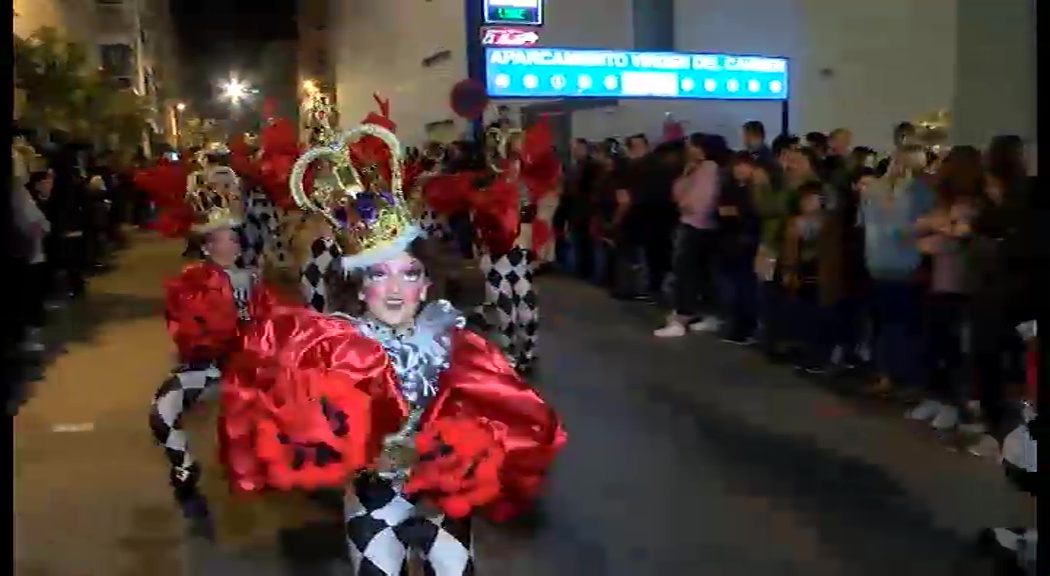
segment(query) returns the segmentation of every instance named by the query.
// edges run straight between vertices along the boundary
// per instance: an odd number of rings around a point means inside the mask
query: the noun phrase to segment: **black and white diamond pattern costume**
[[[532,259],[527,248],[515,246],[509,253],[496,257],[487,252],[482,253],[479,264],[486,281],[486,304],[490,312],[488,316],[493,322],[501,340],[501,346],[513,365],[519,368],[525,368],[535,360],[539,318],[536,293],[533,283]]]
[[[202,401],[216,398],[221,376],[220,358],[209,362],[197,362],[176,366],[154,394],[149,413],[149,424],[155,441],[162,446],[171,467],[169,479],[177,502],[182,506],[189,516],[193,514],[187,508],[196,506],[198,510],[204,505],[199,490],[200,470],[189,449],[189,441],[182,422],[183,415],[189,412]],[[252,270],[234,268],[225,270],[229,279],[239,319],[243,322],[249,320],[248,309],[252,288],[258,278]]]
[[[321,237],[314,240],[311,244],[307,258],[300,264],[300,292],[305,302],[316,311],[324,313],[328,311],[329,302],[325,277],[341,254],[338,243],[330,237]]]
[[[268,194],[257,186],[249,190],[245,196],[245,224],[243,228],[245,237],[243,259],[247,265],[257,266],[260,258],[265,253],[278,260],[273,264],[282,265],[289,262],[288,246],[286,246],[282,227],[286,218],[285,210],[278,208]]]
[[[416,553],[424,562],[426,573],[435,576],[465,576],[474,574],[472,542],[470,519],[452,519],[439,512],[428,509],[401,493],[407,469],[386,473],[364,473],[355,478],[344,500],[344,515],[349,552],[355,576],[399,576],[406,573],[410,554]],[[463,317],[448,301],[438,301],[427,305],[420,313],[411,331],[397,331],[374,321],[333,314],[354,324],[361,333],[380,343],[390,360],[398,380],[400,391],[412,408],[408,423],[401,432],[385,439],[385,446],[393,441],[410,441],[415,423],[425,407],[437,394],[437,379],[448,366],[451,343],[450,330],[466,325]]]

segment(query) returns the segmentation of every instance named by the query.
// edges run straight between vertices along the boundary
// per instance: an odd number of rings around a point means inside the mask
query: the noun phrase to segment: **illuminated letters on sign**
[[[491,97],[538,98],[593,97],[600,98],[653,98],[763,100],[786,100],[788,96],[788,61],[783,58],[738,55],[655,52],[631,52],[615,50],[581,50],[526,47],[490,47],[486,48],[486,90]]]
[[[504,24],[534,26],[541,26],[543,22],[543,0],[483,0],[484,16],[484,24]]]
[[[498,27],[487,27],[482,30],[482,43],[486,46],[517,47],[534,45],[539,39],[539,35],[533,29],[520,28]]]

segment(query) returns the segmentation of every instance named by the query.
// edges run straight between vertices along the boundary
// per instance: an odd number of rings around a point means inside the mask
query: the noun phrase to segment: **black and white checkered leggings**
[[[409,555],[418,555],[423,561],[425,574],[429,576],[469,576],[474,574],[471,518],[454,520],[421,508],[410,498],[406,498],[388,481],[371,474],[360,474],[354,481],[344,500],[344,513],[347,541],[355,576],[402,576],[408,573]]]
[[[485,251],[481,255],[479,265],[486,282],[486,308],[491,310],[504,352],[514,366],[525,367],[535,360],[539,318],[536,292],[534,288],[530,252],[523,248],[515,247],[505,255],[495,257]]]
[[[198,496],[199,468],[189,450],[187,434],[183,428],[182,417],[201,401],[217,393],[221,372],[214,363],[181,365],[175,368],[155,393],[149,412],[149,422],[154,439],[162,446],[171,466],[171,482],[177,500],[183,503]]]

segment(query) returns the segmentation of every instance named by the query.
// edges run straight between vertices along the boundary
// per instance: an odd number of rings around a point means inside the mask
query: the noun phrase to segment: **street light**
[[[186,104],[182,102],[179,102],[176,106],[176,110],[179,112],[184,112],[186,109]]]
[[[232,78],[222,85],[222,94],[223,98],[229,100],[235,104],[246,98],[251,91],[246,84],[235,78]]]

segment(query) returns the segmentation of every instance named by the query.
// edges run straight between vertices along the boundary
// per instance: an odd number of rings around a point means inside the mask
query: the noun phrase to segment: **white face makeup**
[[[221,266],[226,267],[233,267],[241,253],[240,237],[235,229],[224,228],[210,232],[206,236],[204,246],[204,250],[206,254],[212,261]]]
[[[408,327],[413,323],[420,306],[426,298],[429,282],[422,262],[409,254],[404,253],[395,258],[367,268],[363,273],[362,297],[371,316],[387,325],[396,328]]]

